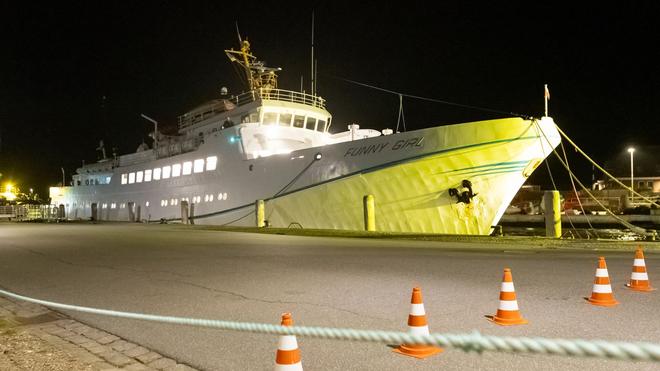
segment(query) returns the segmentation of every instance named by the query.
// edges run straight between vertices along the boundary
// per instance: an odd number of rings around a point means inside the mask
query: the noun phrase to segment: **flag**
[[[544,87],[545,91],[544,92],[544,96],[546,100],[550,100],[550,94],[547,84]]]

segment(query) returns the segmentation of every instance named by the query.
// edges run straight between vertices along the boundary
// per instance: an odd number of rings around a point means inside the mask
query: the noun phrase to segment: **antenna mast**
[[[311,43],[311,93],[312,95],[316,95],[315,88],[315,83],[314,52],[314,11],[312,12]]]

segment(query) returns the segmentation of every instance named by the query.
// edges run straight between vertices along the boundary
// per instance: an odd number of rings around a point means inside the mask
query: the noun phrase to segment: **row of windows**
[[[298,115],[294,115],[290,113],[264,112],[263,121],[263,125],[270,125],[291,126],[299,128],[304,128],[324,132],[326,129],[326,121],[322,120],[318,120],[314,117]]]
[[[215,200],[220,201],[227,200],[228,196],[226,192],[217,194],[217,200],[215,194],[207,194],[203,198],[204,202],[212,202]],[[161,200],[161,207],[171,206],[175,206],[179,204],[179,199],[173,198],[168,200],[167,199]],[[180,201],[185,201],[189,203],[193,203],[198,204],[202,202],[202,196],[194,196],[191,201],[188,197],[182,198],[181,197]]]
[[[182,175],[189,175],[193,173],[200,173],[204,171],[212,171],[216,169],[217,165],[217,156],[210,156],[205,159],[198,159],[175,164],[142,171],[121,174],[121,184],[129,184],[147,182],[154,180],[167,179],[171,177],[178,177]]]
[[[202,202],[212,202],[216,200],[221,201],[227,200],[228,195],[225,191],[224,193],[218,193],[217,196],[214,194],[206,194],[202,199],[202,196],[193,196],[191,202],[191,199],[186,197],[181,199],[173,198],[169,200],[161,200],[161,206],[166,206],[171,205],[175,206],[179,204],[180,201],[185,201],[190,203],[194,203],[198,204]],[[111,203],[101,203],[100,206],[101,209],[115,209],[119,208],[121,209],[125,209],[127,205],[126,203],[119,203],[113,202]],[[90,202],[84,202],[80,205],[83,207],[91,207],[92,203]],[[147,201],[145,203],[145,207],[149,207],[151,202]],[[71,205],[75,208],[78,206],[76,202]],[[67,209],[70,205],[66,204]]]

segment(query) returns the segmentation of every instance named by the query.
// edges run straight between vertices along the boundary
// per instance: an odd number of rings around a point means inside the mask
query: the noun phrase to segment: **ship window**
[[[110,184],[111,180],[111,178],[112,177],[108,176],[107,175],[105,184]]]
[[[136,174],[136,181],[137,183],[141,183],[143,181],[144,175],[143,171],[138,171]]]
[[[217,163],[217,156],[211,156],[206,158],[206,171],[212,171],[216,169]]]
[[[209,196],[207,195],[209,194],[205,195],[204,200],[204,202],[208,202],[209,200]]]
[[[277,118],[277,113],[273,112],[265,112],[263,118],[263,125],[272,125],[276,124]]]
[[[194,171],[195,173],[199,173],[204,171],[204,159],[196,159],[194,162]]]
[[[156,180],[160,180],[161,176],[161,168],[155,168],[153,171],[153,179]]]
[[[149,207],[150,203],[149,201],[146,201],[145,204],[146,207]]]
[[[211,194],[209,197],[209,201],[211,201],[211,203],[214,199],[214,194]]]
[[[168,200],[164,200],[164,206],[168,206]]]
[[[305,118],[304,116],[296,115],[295,114],[293,122],[293,126],[299,128],[303,128],[305,124]]]
[[[191,161],[187,161],[183,163],[183,171],[182,169],[183,175],[190,175],[192,171],[192,163]]]
[[[316,118],[312,117],[307,117],[306,124],[306,128],[311,130],[315,130]]]
[[[279,124],[282,126],[289,126],[291,125],[292,115],[293,114],[285,113],[281,113],[279,117]]]
[[[181,175],[181,164],[174,164],[172,167],[172,177],[177,177]]]
[[[147,182],[151,181],[152,177],[152,170],[150,169],[148,169],[144,171],[144,181]]]
[[[136,173],[133,172],[129,173],[128,179],[128,183],[131,184],[135,183],[135,174]]]
[[[165,179],[169,178],[171,173],[171,166],[164,166],[162,169],[162,178]]]
[[[88,187],[89,183],[89,179],[86,179],[85,181],[85,185],[87,185]]]
[[[112,209],[116,209],[116,203],[111,203],[110,208]]]
[[[316,130],[321,132],[325,132],[326,126],[326,122],[322,120],[318,120],[318,122]]]
[[[121,184],[127,184],[128,178],[127,179],[127,174],[121,174]],[[88,185],[88,182],[85,183]]]

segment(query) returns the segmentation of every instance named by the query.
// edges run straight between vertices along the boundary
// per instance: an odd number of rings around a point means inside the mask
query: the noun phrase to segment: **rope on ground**
[[[292,335],[325,339],[373,342],[389,344],[425,344],[456,348],[468,352],[496,351],[512,353],[521,353],[555,355],[649,361],[660,362],[660,344],[641,342],[613,342],[597,340],[531,338],[525,337],[503,337],[483,335],[476,331],[468,334],[435,333],[428,335],[416,335],[402,332],[371,330],[358,330],[354,329],[298,326],[284,326],[268,324],[166,316],[118,311],[78,306],[47,301],[24,296],[0,289],[0,294],[16,299],[54,308],[115,317],[173,324],[204,327],[235,331],[281,335]]]

